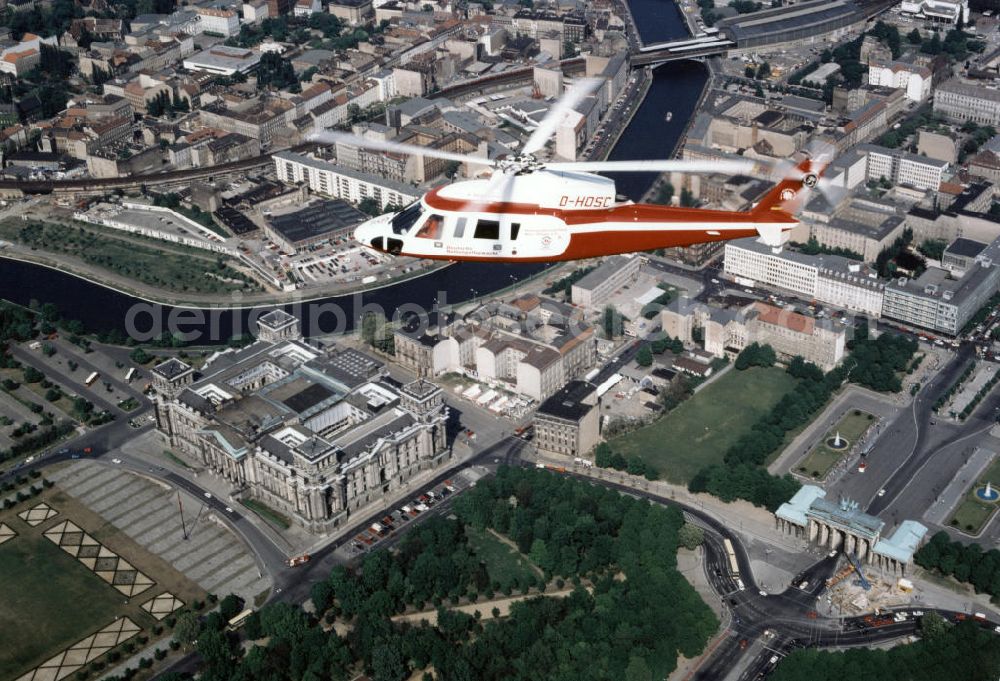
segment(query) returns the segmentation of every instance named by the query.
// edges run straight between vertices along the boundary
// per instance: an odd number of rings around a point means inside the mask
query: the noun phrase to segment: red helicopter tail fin
[[[758,219],[766,221],[776,220],[783,221],[788,219],[789,214],[796,212],[802,208],[809,194],[809,190],[815,185],[819,175],[822,171],[812,159],[805,159],[796,166],[797,173],[803,176],[799,178],[784,178],[757,203],[749,212]]]

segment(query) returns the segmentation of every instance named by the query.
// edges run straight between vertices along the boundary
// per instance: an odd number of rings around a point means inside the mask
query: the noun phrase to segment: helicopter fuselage
[[[633,203],[616,199],[613,181],[598,175],[541,171],[514,178],[508,196],[480,198],[485,182],[475,180],[436,187],[399,213],[379,216],[357,227],[354,238],[365,246],[394,255],[449,260],[539,262],[581,259],[761,235],[773,239],[798,223],[784,211],[759,213],[719,211]]]

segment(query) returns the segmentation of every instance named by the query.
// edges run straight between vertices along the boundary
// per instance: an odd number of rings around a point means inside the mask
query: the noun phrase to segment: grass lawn
[[[278,526],[283,529],[289,529],[291,522],[288,517],[260,501],[249,499],[240,501],[243,505],[264,519]]]
[[[541,571],[524,556],[518,552],[514,546],[508,545],[486,530],[479,530],[467,525],[466,530],[470,545],[478,556],[485,562],[491,581],[500,583],[502,587],[511,583],[516,578],[519,584],[523,584],[531,575],[541,575]]]
[[[0,647],[0,679],[12,679],[111,622],[122,607],[124,597],[77,561],[43,537],[20,535],[0,546],[0,629],[3,633],[3,641]]]
[[[994,502],[990,503],[982,501],[974,493],[989,481],[994,489],[1000,490],[1000,458],[996,458],[974,485],[969,488],[963,500],[955,510],[949,520],[950,525],[968,533],[977,534],[983,528],[1000,506],[1000,502]]]
[[[785,395],[794,387],[796,380],[780,368],[751,368],[743,371],[732,370],[697,393],[665,417],[644,428],[614,439],[609,443],[613,450],[627,456],[638,456],[657,469],[663,477],[673,483],[686,484],[704,466],[722,463],[725,452]]]
[[[861,436],[874,422],[874,418],[871,414],[858,410],[851,410],[836,424],[832,427],[812,449],[809,454],[799,465],[797,470],[804,475],[808,475],[817,480],[823,479],[829,471],[844,455],[848,453]],[[847,449],[835,450],[827,446],[826,442],[838,433],[848,441]]]

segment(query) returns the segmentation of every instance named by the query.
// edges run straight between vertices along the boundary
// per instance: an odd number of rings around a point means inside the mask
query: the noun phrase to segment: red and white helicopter
[[[780,247],[783,233],[799,224],[791,213],[801,207],[810,188],[827,189],[822,178],[829,154],[816,155],[799,163],[752,160],[652,160],[580,162],[550,162],[536,158],[566,115],[601,83],[596,78],[578,81],[552,108],[530,136],[518,157],[493,161],[450,152],[336,132],[316,133],[311,139],[325,143],[341,142],[361,147],[493,167],[490,177],[438,186],[401,211],[376,217],[356,227],[354,238],[363,245],[393,255],[459,261],[544,262],[581,259],[673,247],[759,235],[765,243]],[[643,204],[617,200],[614,181],[594,173],[603,171],[642,172],[728,173],[755,176],[777,176],[778,183],[751,211],[737,212]]]

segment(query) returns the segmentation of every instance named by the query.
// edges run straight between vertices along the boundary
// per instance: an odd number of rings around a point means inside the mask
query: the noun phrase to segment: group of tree
[[[840,247],[829,247],[821,244],[814,236],[810,236],[807,242],[803,243],[793,244],[800,252],[809,255],[829,254],[860,261],[864,260],[863,256],[849,249]]]
[[[932,31],[931,35],[923,39],[920,44],[920,52],[931,55],[945,54],[957,61],[964,61],[971,52],[982,52],[985,48],[985,42],[976,39],[959,28],[955,28],[948,31],[943,40],[937,31]]]
[[[735,370],[745,370],[751,367],[773,367],[777,360],[776,355],[773,349],[770,345],[753,342],[741,351],[734,363]]]
[[[171,95],[166,92],[159,92],[147,105],[147,110],[150,116],[156,117],[165,116],[172,118],[178,113],[187,113],[190,109],[188,101]]]
[[[962,146],[962,161],[966,156],[974,154],[978,151],[980,147],[996,135],[996,129],[988,125],[981,126],[971,120],[965,122],[961,128],[962,132],[967,134],[968,136]]]
[[[914,559],[917,564],[926,569],[933,570],[962,582],[971,584],[978,593],[986,593],[994,597],[1000,597],[1000,550],[993,548],[985,551],[981,545],[975,543],[967,544],[952,540],[946,532],[939,531],[915,553]]]
[[[369,311],[362,316],[361,323],[361,336],[363,341],[370,346],[388,354],[394,354],[395,350],[394,343],[394,335],[392,327],[381,312]]]
[[[912,252],[910,248],[913,238],[913,232],[911,228],[906,228],[901,235],[894,240],[892,244],[881,251],[876,258],[875,266],[879,276],[885,278],[893,278],[900,269],[914,276],[918,276],[925,268],[925,262],[919,255]]]
[[[926,239],[917,247],[919,252],[927,258],[940,261],[943,257],[944,251],[948,244],[947,240],[941,239]]]
[[[573,272],[557,280],[544,289],[543,293],[547,295],[553,295],[561,292],[569,295],[573,284],[577,282],[596,268],[596,266],[577,267]]]
[[[854,339],[849,342],[850,354],[845,363],[851,366],[849,377],[851,382],[879,392],[898,392],[901,388],[901,374],[906,371],[918,347],[917,340],[900,334],[883,333],[876,339],[869,338],[867,326],[856,327]]]
[[[627,457],[619,452],[615,452],[607,442],[603,442],[594,449],[595,463],[598,467],[622,471],[632,475],[644,477],[649,480],[657,480],[659,475],[657,470],[638,456]]]
[[[212,613],[185,635],[201,656],[200,678],[210,681],[276,681],[308,679],[350,679],[364,673],[375,681],[400,681],[429,668],[426,678],[489,681],[556,679],[663,679],[675,669],[678,653],[690,657],[700,654],[719,622],[676,568],[676,552],[684,523],[682,513],[574,480],[531,469],[500,468],[496,476],[482,480],[454,501],[456,518],[435,517],[406,533],[394,552],[377,551],[366,557],[357,569],[339,567],[311,589],[314,615],[286,602],[267,605],[248,619],[243,631],[255,644],[244,649],[225,630],[222,614]],[[508,615],[490,620],[448,609],[445,602],[475,601],[493,587],[489,568],[471,548],[465,526],[508,536],[545,574],[527,599],[512,604]],[[390,619],[395,613],[437,607],[437,625],[397,623]],[[540,592],[553,578],[557,587],[565,580],[571,591],[556,599]],[[350,632],[344,637],[320,627],[320,621],[342,621]],[[698,539],[688,530],[683,531],[686,545]]]
[[[287,89],[293,93],[301,90],[291,62],[276,52],[265,52],[261,57],[257,72],[257,82],[259,88]]]
[[[938,681],[942,679],[962,679],[968,681],[992,681],[1000,677],[1000,637],[972,622],[951,625],[930,613],[922,618],[938,626],[925,626],[921,621],[921,639],[913,643],[885,649],[860,647],[834,652],[809,649],[798,650],[788,655],[768,677],[769,681],[883,681],[887,679],[905,679],[909,681]]]

